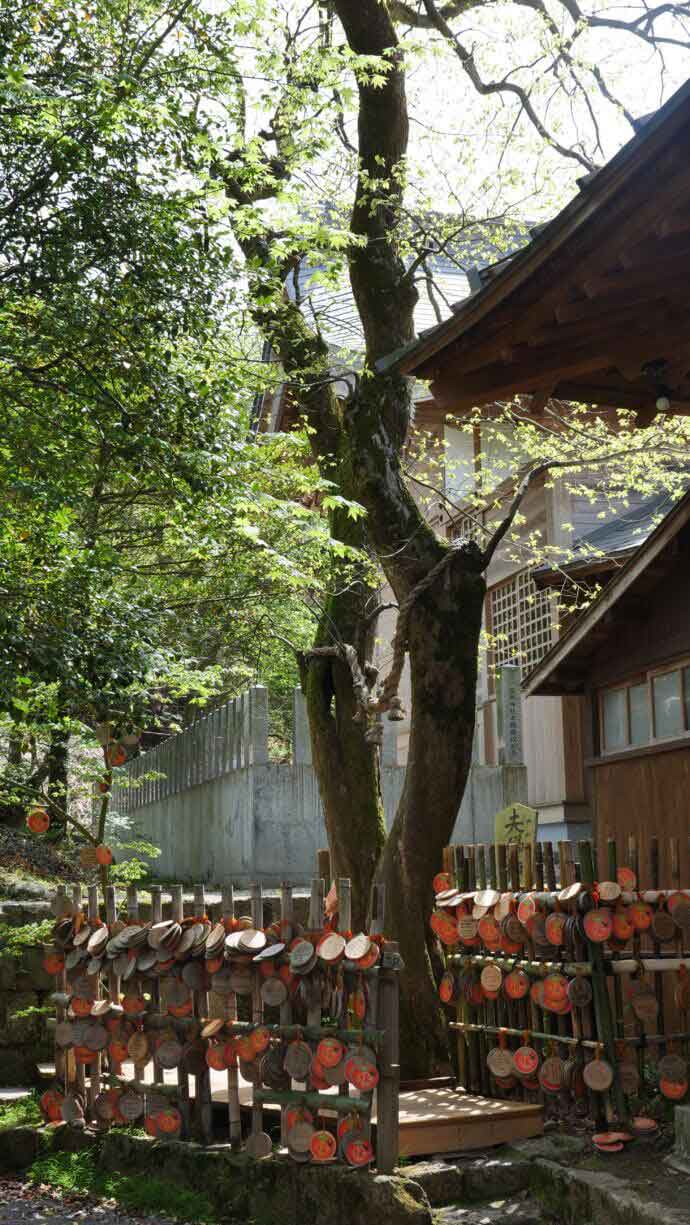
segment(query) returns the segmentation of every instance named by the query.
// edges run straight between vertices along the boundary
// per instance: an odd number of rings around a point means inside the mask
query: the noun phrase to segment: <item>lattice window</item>
[[[481,522],[481,515],[478,511],[475,518],[467,515],[462,515],[453,522],[450,534],[451,539],[468,539],[480,544],[487,538],[482,529]]]
[[[539,663],[554,642],[554,631],[552,613],[554,594],[549,591],[539,591],[527,570],[514,575],[506,582],[490,589],[491,632],[494,661],[496,668],[506,663],[516,662],[520,664],[524,676]]]

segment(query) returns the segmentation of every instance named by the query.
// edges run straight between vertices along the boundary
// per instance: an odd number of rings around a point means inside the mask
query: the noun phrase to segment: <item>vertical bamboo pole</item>
[[[261,930],[263,926],[263,905],[261,885],[253,882],[250,886],[252,920],[256,930]],[[252,1018],[255,1025],[262,1024],[262,1010],[261,983],[258,970],[255,965],[252,969],[253,976],[252,997]],[[256,1101],[256,1090],[261,1087],[261,1081],[258,1077],[253,1083],[252,1103],[252,1134],[257,1135],[263,1131],[263,1109],[261,1104]]]
[[[136,885],[129,885],[127,891],[127,906],[128,916],[134,923],[138,923],[139,917],[139,910],[138,891]],[[135,1063],[135,1077],[137,1081],[143,1082],[145,1078],[146,1062]],[[142,996],[142,985],[140,977],[136,975],[134,980],[136,993]]]
[[[651,888],[656,890],[660,889],[660,864],[659,841],[658,836],[652,835],[650,839],[650,880]],[[654,988],[658,1009],[657,1033],[665,1034],[664,995],[664,974],[654,972],[653,976]],[[654,953],[657,958],[662,951],[661,944],[657,939],[653,938]]]
[[[284,881],[280,889],[280,909],[281,921],[293,925],[293,907],[292,886]],[[291,1025],[293,1016],[292,1002],[288,991],[286,999],[280,1006],[279,1020],[281,1025]],[[287,1144],[287,1131],[285,1121],[285,1110],[281,1110],[281,1142],[284,1148]],[[328,857],[328,865],[323,861],[327,869],[326,880],[330,871],[330,855],[328,851],[317,851],[317,860],[324,855]]]
[[[592,967],[591,983],[598,1038],[602,1041],[607,1059],[614,1072],[614,1080],[612,1088],[612,1095],[619,1120],[627,1119],[628,1107],[617,1074],[617,1061],[614,1024],[612,1020],[605,968],[603,950],[599,944],[588,941],[589,957]],[[578,843],[583,883],[591,888],[594,883],[594,862],[591,843],[585,839]]]
[[[183,1135],[189,1138],[191,1127],[191,1114],[188,1075],[180,1065],[177,1069],[178,1095],[178,1103],[183,1122]],[[181,923],[184,916],[183,889],[181,885],[174,885],[171,889],[172,917],[176,922]]]
[[[544,871],[545,875],[545,883],[547,890],[554,892],[556,889],[556,877],[553,846],[552,841],[546,841],[543,845]]]
[[[84,1064],[75,1062],[74,1075],[74,1080],[76,1091],[83,1101],[86,1107],[86,1093],[85,1070]],[[72,901],[76,912],[82,911],[83,906],[82,887],[79,883],[72,887]]]
[[[398,1163],[399,1134],[399,1088],[400,1078],[399,1055],[399,971],[388,964],[398,952],[397,944],[390,942],[385,945],[383,963],[379,971],[378,1026],[385,1032],[380,1053],[380,1078],[377,1090],[377,1133],[376,1160],[378,1172],[385,1174],[392,1173]]]
[[[106,922],[111,930],[117,916],[116,893],[114,885],[107,885],[105,891]],[[111,1004],[120,1005],[120,979],[113,967],[113,960],[108,961],[108,992]],[[118,1062],[114,1062],[110,1064],[110,1071],[116,1075],[121,1075],[122,1065]]]
[[[162,922],[162,894],[160,886],[152,886],[150,890],[151,896],[151,905],[152,925]],[[160,976],[156,973],[151,981],[152,1004],[154,1013],[160,1015],[161,1005]],[[164,1082],[164,1071],[154,1053],[153,1060],[153,1070],[154,1082],[159,1083]]]
[[[316,873],[317,877],[324,880],[326,892],[330,889],[333,877],[332,876],[331,857],[329,848],[327,848],[317,850],[317,869]]]
[[[544,864],[543,847],[541,842],[534,843],[534,864],[535,884],[538,892],[543,892],[545,881],[544,874]]]
[[[463,1089],[467,1091],[471,1089],[471,1077],[469,1067],[469,1036],[462,1028],[456,1031],[456,1044],[459,1081]],[[452,870],[456,888],[460,890],[463,886],[463,852],[461,846],[457,845],[452,848],[453,852],[453,859]],[[459,1024],[468,1019],[468,1007],[462,995],[458,1000],[456,1006],[456,1020]]]
[[[308,928],[310,932],[317,932],[322,928],[325,881],[319,877],[314,877],[311,882],[310,899],[308,917]],[[318,1026],[321,1021],[321,974],[313,972],[308,978],[307,985],[308,996],[307,1013],[307,1024]],[[343,929],[343,922],[344,918],[351,922],[351,913],[344,914],[340,909],[341,905],[347,906],[350,895],[348,891],[341,893],[343,886],[342,880],[337,881],[339,920],[339,927]]]
[[[101,1053],[98,1052],[94,1061],[89,1067],[88,1111],[87,1117],[91,1119],[95,1118],[95,1102],[100,1090],[101,1068]],[[94,926],[99,918],[99,894],[98,885],[94,884],[88,887],[88,919]],[[96,975],[95,999],[101,999],[100,975]]]
[[[623,1039],[625,1030],[624,1011],[621,976],[614,974],[613,979],[614,998],[616,1018],[615,1016],[616,1035],[618,1039]],[[614,882],[617,880],[617,848],[615,838],[607,838],[607,869],[610,880]],[[612,953],[612,960],[618,960],[619,954],[615,949]]]
[[[62,1047],[54,1040],[54,1059],[56,1080],[62,1089],[63,1093],[67,1093],[68,1073],[69,1065],[68,1061],[69,1049]],[[59,885],[56,891],[54,910],[57,919],[68,909],[65,886]],[[63,969],[55,977],[55,992],[59,995],[67,995],[67,978],[66,971],[63,964]],[[56,1026],[64,1022],[66,1014],[66,1010],[63,1004],[56,1004]]]
[[[487,846],[487,868],[488,884],[495,889],[497,888],[497,873],[496,850],[495,844],[492,843]]]
[[[481,1055],[479,1041],[479,1034],[472,1032],[467,1034],[469,1073],[470,1088],[473,1093],[481,1092],[482,1085],[481,1070]],[[459,847],[462,877],[461,890],[466,893],[470,890],[471,872],[470,849],[467,845]],[[463,1001],[463,1011],[462,1018],[466,1024],[472,1021],[472,1015],[469,1004]]]
[[[213,1139],[213,1119],[210,1069],[207,1065],[203,1072],[195,1078],[195,1090],[196,1108],[199,1120],[201,1134],[205,1143],[211,1143]],[[209,1008],[208,991],[204,989],[194,991],[194,1013],[197,1018],[207,1019]],[[194,888],[194,915],[200,919],[205,915],[205,891],[203,883]]]
[[[628,864],[637,878],[637,889],[641,889],[639,852],[637,837],[629,834],[628,841]],[[636,1021],[636,1029],[640,1042],[637,1048],[638,1067],[641,1083],[644,1075],[645,1053],[645,1045],[646,1033],[642,1021]],[[633,958],[638,961],[641,956],[641,941],[640,934],[636,929],[633,936]]]
[[[241,1146],[241,1115],[237,1056],[234,1054],[227,1071],[228,1115],[229,1138],[232,1150],[239,1150]],[[222,915],[226,929],[230,926],[229,922],[234,916],[234,892],[232,884],[226,884],[222,891]],[[224,1007],[226,1022],[231,1023],[237,1020],[237,1009],[236,994],[232,992],[224,996]]]
[[[481,890],[485,889],[487,884],[486,859],[486,844],[479,844],[476,848],[477,880],[477,888]]]

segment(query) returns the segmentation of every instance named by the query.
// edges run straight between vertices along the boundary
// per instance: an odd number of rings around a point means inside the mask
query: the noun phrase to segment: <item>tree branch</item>
[[[595,163],[581,152],[561,144],[543,123],[533,106],[528,92],[521,86],[504,78],[501,82],[486,82],[482,80],[472,52],[468,50],[453,31],[442,13],[433,0],[422,0],[432,25],[454,51],[462,66],[479,94],[485,96],[496,94],[510,94],[516,97],[528,118],[543,140],[564,157],[579,162],[588,172],[597,168]]]

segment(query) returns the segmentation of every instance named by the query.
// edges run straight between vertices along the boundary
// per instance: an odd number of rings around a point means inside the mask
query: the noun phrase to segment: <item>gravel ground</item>
[[[14,1181],[0,1180],[0,1225],[24,1225],[29,1222],[35,1225],[65,1225],[69,1222],[80,1222],[84,1225],[156,1225],[180,1225],[170,1218],[160,1217],[123,1215],[112,1201],[97,1201],[81,1196],[72,1196],[44,1187],[36,1188],[25,1183]]]

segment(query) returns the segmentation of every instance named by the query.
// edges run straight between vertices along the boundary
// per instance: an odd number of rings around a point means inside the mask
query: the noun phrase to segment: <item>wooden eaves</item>
[[[457,413],[518,394],[554,397],[602,406],[636,409],[640,425],[651,421],[661,397],[661,410],[690,416],[690,85],[688,81],[641,128],[608,164],[582,182],[580,193],[518,254],[487,279],[483,289],[465,301],[447,321],[378,364],[381,370],[392,369],[429,381],[438,405]]]
[[[584,692],[591,658],[615,632],[621,618],[645,615],[648,594],[675,566],[674,544],[679,533],[690,521],[690,492],[683,497],[615,576],[586,612],[582,613],[524,680],[523,691],[526,696],[571,694]]]

